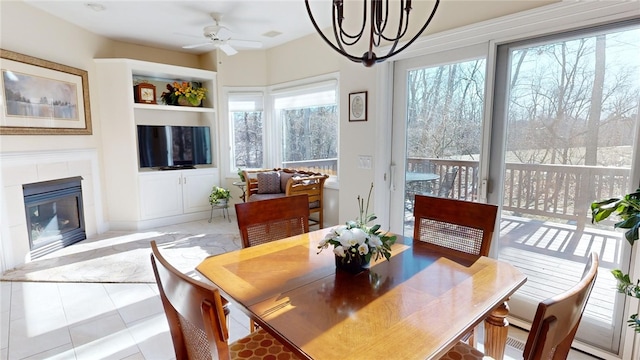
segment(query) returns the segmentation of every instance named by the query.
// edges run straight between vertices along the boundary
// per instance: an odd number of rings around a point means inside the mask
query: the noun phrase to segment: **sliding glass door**
[[[620,233],[613,231],[612,223],[593,226],[590,219],[590,202],[621,195],[638,187],[638,179],[631,179],[631,169],[637,132],[640,95],[640,29],[637,24],[620,24],[499,46],[497,62],[491,161],[491,179],[500,179],[488,201],[502,204],[500,237],[496,248],[498,258],[512,263],[527,275],[528,281],[510,302],[512,315],[530,321],[539,302],[570,287],[578,279],[591,250],[600,254],[600,274],[586,309],[577,338],[583,342],[615,353],[619,351],[625,297],[616,295],[611,269],[620,268],[629,272],[630,252]]]
[[[431,56],[397,62],[394,74],[395,82],[394,93],[393,158],[394,165],[393,183],[397,195],[393,197],[391,220],[396,229],[402,229],[407,236],[413,235],[413,204],[415,195],[422,195],[463,199],[474,201],[478,200],[478,169],[482,137],[486,57],[486,46],[437,54]]]

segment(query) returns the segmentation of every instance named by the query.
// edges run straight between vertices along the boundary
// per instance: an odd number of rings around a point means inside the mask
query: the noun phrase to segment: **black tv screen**
[[[210,129],[208,126],[171,126],[137,125],[138,137],[139,163],[140,168],[158,167],[162,169],[190,168],[196,165],[211,164],[212,160]]]

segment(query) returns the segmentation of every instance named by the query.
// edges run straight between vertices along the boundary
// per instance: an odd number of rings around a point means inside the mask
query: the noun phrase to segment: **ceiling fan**
[[[221,50],[228,56],[234,55],[238,52],[234,47],[253,48],[261,48],[262,44],[260,41],[233,39],[233,32],[228,28],[219,24],[219,22],[217,14],[210,14],[216,24],[203,27],[203,35],[208,41],[201,43],[183,46],[184,49],[191,49],[203,46],[212,45]]]

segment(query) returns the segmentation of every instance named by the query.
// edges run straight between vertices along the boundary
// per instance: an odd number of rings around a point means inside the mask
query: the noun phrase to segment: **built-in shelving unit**
[[[216,93],[216,72],[128,59],[96,59],[100,122],[101,126],[103,157],[108,217],[111,229],[142,229],[156,226],[208,218],[210,208],[208,197],[212,187],[220,184]],[[196,169],[161,171],[154,169],[140,169],[138,161],[137,125],[177,125],[210,127],[213,153],[211,166],[200,166]],[[200,107],[173,106],[162,104],[160,97],[167,84],[175,81],[198,82],[208,89],[207,95]],[[134,85],[140,82],[149,82],[156,86],[156,104],[134,103]]]

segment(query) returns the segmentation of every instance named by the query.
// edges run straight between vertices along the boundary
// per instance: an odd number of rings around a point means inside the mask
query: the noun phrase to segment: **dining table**
[[[389,260],[383,258],[372,260],[368,268],[356,275],[336,269],[334,252],[328,248],[319,253],[318,244],[334,229],[327,228],[206,258],[197,267],[197,271],[212,282],[228,300],[302,359],[438,359],[474,328],[484,322],[485,331],[483,344],[485,353],[497,359],[503,359],[508,327],[508,300],[517,289],[525,283],[526,277],[509,263],[487,257],[461,258],[444,251],[433,250],[410,238],[398,235]]]

